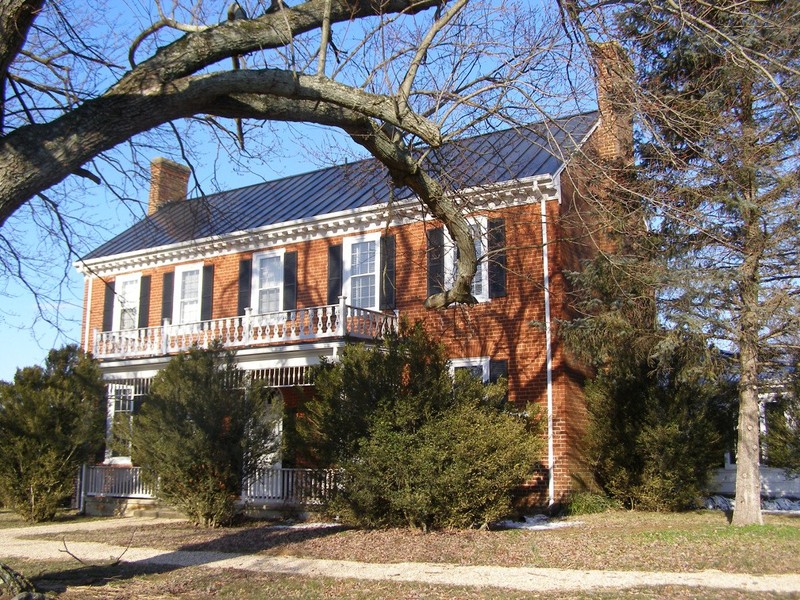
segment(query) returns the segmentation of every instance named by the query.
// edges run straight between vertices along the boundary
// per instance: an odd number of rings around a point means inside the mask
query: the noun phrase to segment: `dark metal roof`
[[[263,227],[291,221],[302,220],[387,202],[390,182],[384,167],[373,159],[333,167],[193,199],[170,203],[86,255],[83,260],[88,260]],[[591,112],[519,128],[502,130],[449,143],[431,155],[430,166],[437,170],[445,186],[454,190],[555,173],[597,122],[599,113]],[[396,190],[395,199],[411,198],[410,190]]]

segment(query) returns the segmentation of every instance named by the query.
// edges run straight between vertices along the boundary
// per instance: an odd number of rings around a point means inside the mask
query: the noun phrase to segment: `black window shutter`
[[[329,246],[328,251],[328,291],[327,300],[328,304],[338,304],[339,298],[342,294],[343,264],[343,248],[341,244]]]
[[[251,306],[251,289],[252,263],[252,259],[242,259],[239,263],[238,290],[237,315],[241,316],[245,314],[245,309]]]
[[[506,359],[498,360],[491,359],[489,367],[489,381],[493,383],[497,382],[500,377],[507,377],[508,373],[508,362]]]
[[[428,270],[427,285],[427,296],[443,292],[444,287],[444,233],[442,227],[427,230],[427,266]]]
[[[172,319],[173,315],[174,276],[174,272],[169,272],[163,274],[162,306],[162,323],[164,319]]]
[[[144,328],[148,327],[149,323],[150,296],[151,290],[151,275],[146,275],[141,277],[140,284],[139,306],[138,315],[138,328]]]
[[[488,263],[489,297],[494,298],[502,297],[506,295],[506,251],[505,222],[503,218],[488,219]]]
[[[105,289],[102,329],[104,331],[111,331],[113,327],[113,317],[115,293],[115,282],[106,282]]]
[[[502,377],[508,380],[508,362],[506,359],[498,360],[491,359],[489,367],[489,383],[495,383]],[[505,399],[508,400],[508,389],[506,391]]]
[[[212,319],[213,309],[213,285],[214,265],[206,265],[203,267],[202,284],[201,309],[201,320],[204,321]]]
[[[284,253],[283,284],[283,310],[295,310],[297,306],[297,251]]]
[[[396,288],[395,284],[396,274],[396,237],[393,235],[381,236],[380,262],[381,260],[380,273],[380,310],[391,310],[396,308]]]

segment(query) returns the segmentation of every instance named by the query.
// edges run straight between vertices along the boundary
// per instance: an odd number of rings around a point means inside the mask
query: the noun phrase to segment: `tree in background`
[[[797,101],[800,91],[800,33],[795,2],[659,2],[609,3],[602,7],[579,1],[565,3],[575,23],[589,41],[600,36],[618,40],[632,56],[636,76],[631,82],[631,101],[639,116],[637,147],[640,175],[628,188],[647,208],[648,225],[659,234],[665,261],[657,288],[657,314],[666,327],[704,336],[735,358],[739,403],[735,525],[761,523],[760,506],[758,376],[796,335],[800,322],[797,289],[798,229],[798,136],[800,129]]]
[[[309,455],[344,469],[343,487],[333,504],[348,520],[367,526],[407,526],[424,528],[480,526],[509,514],[514,492],[532,472],[543,445],[536,417],[509,412],[505,399],[505,381],[486,385],[465,372],[458,372],[453,380],[442,346],[432,340],[420,325],[402,324],[399,334],[389,336],[379,346],[347,345],[337,363],[324,364],[316,371],[316,395],[303,409],[303,418],[298,418],[299,433]]]
[[[76,346],[72,345],[50,351],[43,368],[36,366],[17,370],[13,383],[0,385],[0,496],[6,505],[29,521],[37,522],[53,519],[58,508],[74,492],[74,479],[82,463],[93,460],[101,449],[104,439],[105,410],[104,389],[97,363]]]
[[[241,495],[242,483],[277,450],[276,425],[282,411],[269,389],[249,382],[237,367],[233,353],[214,348],[206,350],[195,348],[172,359],[155,378],[138,414],[133,418],[131,452],[133,461],[142,467],[151,481],[159,480],[158,496],[184,513],[193,523],[213,527],[229,525],[235,517],[235,503]]]

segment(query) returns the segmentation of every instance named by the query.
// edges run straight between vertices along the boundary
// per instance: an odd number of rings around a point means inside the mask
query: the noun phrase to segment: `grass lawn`
[[[683,572],[710,569],[758,574],[800,573],[800,518],[766,515],[763,528],[731,528],[721,512],[702,511],[677,514],[614,512],[569,518],[575,526],[541,531],[452,531],[428,533],[402,530],[372,531],[339,528],[317,529],[278,529],[259,522],[228,529],[202,530],[183,523],[161,523],[132,519],[120,520],[118,529],[47,536],[52,539],[72,541],[101,541],[114,544],[188,550],[202,550],[382,562],[418,561],[473,565],[529,566],[586,569],[658,570]],[[38,586],[58,593],[60,598],[400,598],[525,598],[531,595],[500,590],[450,588],[418,584],[310,578],[188,568],[146,573],[129,565],[87,568],[75,562],[45,563],[11,560],[7,562],[33,579]],[[591,594],[583,597],[666,598],[767,598],[771,595],[726,592],[685,588],[659,588],[655,590],[618,591],[610,594]],[[23,524],[6,513],[0,513],[0,528]],[[543,594],[543,598],[576,597],[573,595]],[[38,536],[33,526],[31,536]]]

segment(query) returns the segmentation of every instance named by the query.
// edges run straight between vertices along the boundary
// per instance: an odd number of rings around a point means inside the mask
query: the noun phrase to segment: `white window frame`
[[[477,269],[473,281],[472,292],[478,302],[489,302],[489,283],[487,255],[488,251],[488,219],[484,216],[467,217],[467,222],[470,227],[476,227],[480,235],[476,239],[481,245],[483,252],[478,255]],[[452,287],[455,280],[456,260],[456,251],[455,244],[446,228],[444,228],[444,259],[445,287]],[[481,293],[476,295],[474,291],[475,282],[481,282]]]
[[[128,384],[109,383],[107,390],[107,401],[106,442],[105,459],[105,463],[130,463],[130,455],[114,455],[111,443],[113,432],[113,426],[118,412],[122,414],[127,414],[132,421],[135,398],[135,386]],[[118,401],[123,395],[128,403],[129,401],[129,410],[121,411],[116,410]]]
[[[172,324],[183,324],[200,322],[202,317],[202,300],[204,263],[200,262],[179,266],[175,268],[174,275],[173,302],[173,307]],[[197,320],[182,321],[180,318],[181,314],[181,296],[182,280],[183,274],[193,271],[198,271],[197,310]]]
[[[490,357],[486,356],[481,357],[471,357],[451,359],[450,362],[450,372],[454,378],[456,369],[461,368],[467,368],[480,367],[482,370],[482,381],[485,383],[489,382],[490,376]]]
[[[380,284],[381,256],[380,240],[381,236],[380,232],[343,239],[343,293],[347,298],[348,304],[354,305],[354,299],[352,296],[352,250],[353,246],[359,243],[370,242],[375,242],[375,270],[374,274],[375,298],[373,305],[360,307],[361,308],[378,311],[380,306],[380,297],[381,293]]]
[[[141,289],[141,273],[130,274],[118,276],[115,280],[114,289],[114,302],[112,319],[112,330],[117,331],[121,331],[122,312],[126,301],[133,302],[136,312],[133,327],[126,329],[126,331],[137,329],[140,309],[139,305]],[[137,283],[132,289],[134,290],[134,297],[130,299],[123,297],[122,292],[124,285],[131,282]]]
[[[279,289],[278,308],[274,311],[269,312],[279,312],[283,310],[284,296],[284,261],[285,249],[279,249],[255,253],[252,258],[251,287],[251,297],[250,301],[253,314],[261,314],[259,308],[259,296],[260,290],[259,285],[259,274],[260,270],[259,265],[261,258],[267,258],[278,257],[280,261],[279,282],[278,287]]]

